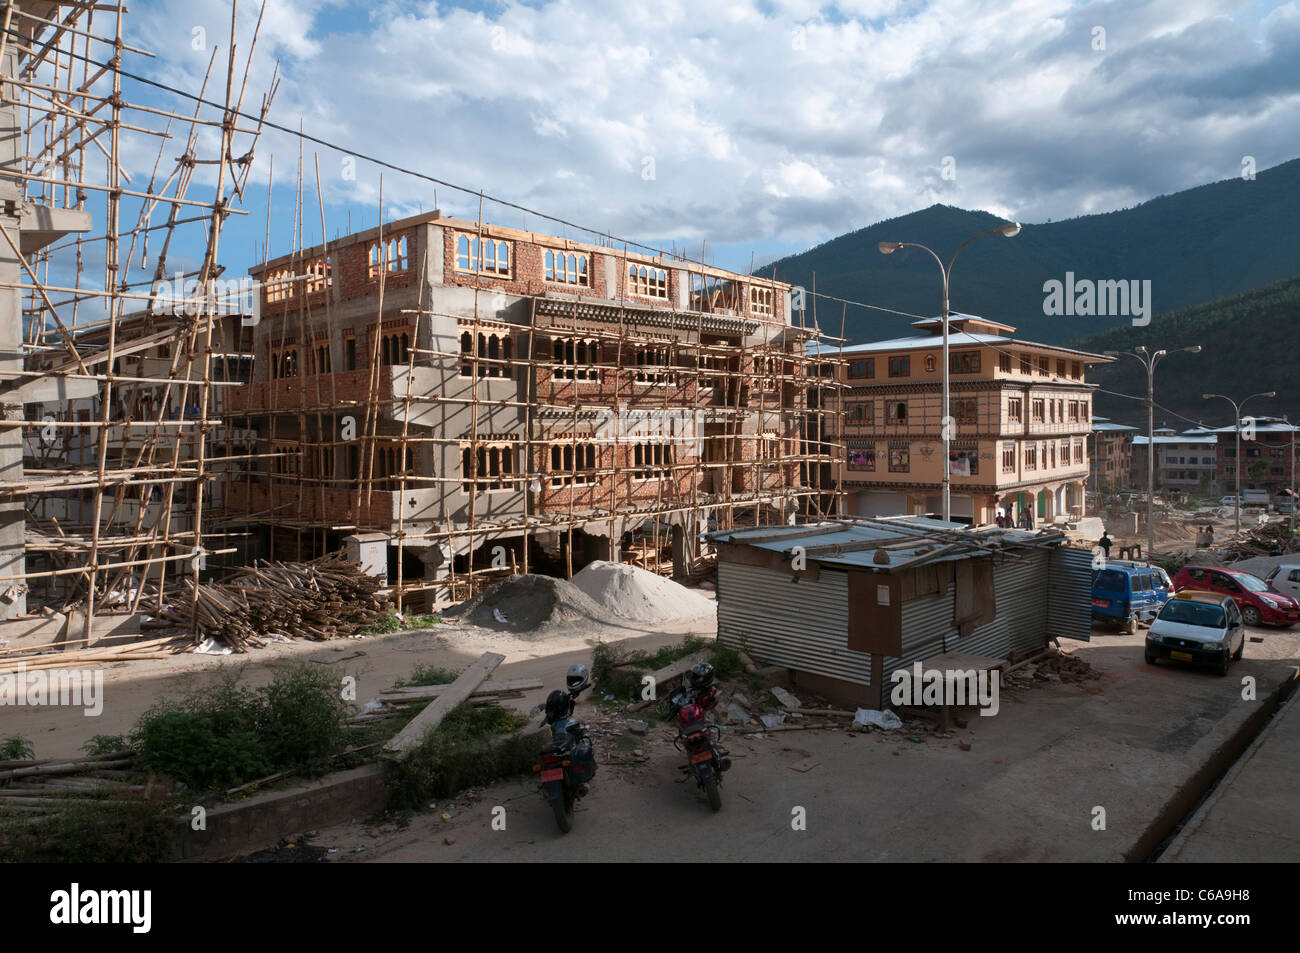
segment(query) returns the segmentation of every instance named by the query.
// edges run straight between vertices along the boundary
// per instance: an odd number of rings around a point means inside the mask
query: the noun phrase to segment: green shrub
[[[449,684],[455,681],[460,672],[425,664],[416,666],[408,680],[395,682],[395,687],[429,686],[445,684]]]
[[[290,766],[317,774],[325,770],[339,738],[347,707],[342,698],[337,677],[325,669],[301,665],[281,673],[259,692],[264,705],[260,730],[270,761],[278,767]]]
[[[174,778],[199,791],[230,787],[273,773],[275,769],[263,741],[254,730],[221,730],[220,719],[207,713],[178,710],[147,712],[137,730],[135,742],[142,755],[142,766]]]
[[[542,743],[540,732],[519,730],[531,721],[528,717],[498,705],[474,706],[467,702],[454,708],[444,719],[406,759],[393,767],[388,779],[391,809],[419,809],[432,798],[444,797],[464,787],[482,785],[530,770],[538,755]]]
[[[0,760],[35,760],[35,752],[30,740],[20,735],[6,737],[0,744]]]
[[[591,673],[594,686],[599,693],[612,694],[621,698],[639,697],[642,676],[653,672],[685,657],[697,654],[704,655],[717,650],[713,642],[688,635],[680,644],[665,646],[652,653],[639,650],[630,651],[618,644],[602,643],[593,649]]]
[[[91,756],[103,755],[130,750],[131,745],[124,735],[95,735],[81,747],[82,751]]]
[[[325,768],[339,740],[347,710],[335,675],[304,663],[276,674],[271,683],[257,690],[242,686],[238,673],[227,674],[211,686],[157,704],[143,714],[130,735],[130,743],[140,754],[140,766],[178,780],[200,791],[236,786],[274,773],[296,770],[319,772]]]

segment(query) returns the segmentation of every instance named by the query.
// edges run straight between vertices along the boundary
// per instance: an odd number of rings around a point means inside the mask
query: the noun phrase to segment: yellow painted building
[[[950,317],[951,511],[954,521],[993,524],[999,508],[1017,518],[1028,507],[1036,522],[1083,514],[1085,486],[1089,475],[1088,440],[1091,430],[1093,386],[1085,381],[1086,365],[1113,360],[1102,355],[1015,339],[1011,326],[968,315]],[[838,472],[845,492],[845,515],[939,515],[942,510],[942,322],[937,318],[914,322],[915,336],[848,347],[833,353],[844,362],[836,367],[843,416],[838,442],[845,450]]]

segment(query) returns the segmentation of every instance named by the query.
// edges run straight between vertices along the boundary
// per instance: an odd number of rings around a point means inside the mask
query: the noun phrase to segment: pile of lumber
[[[62,651],[62,643],[53,643],[0,653],[0,674],[100,665],[117,662],[166,658],[184,649],[184,640],[171,636],[123,644],[105,648],[92,648],[73,651]]]
[[[1243,529],[1242,533],[1230,537],[1222,545],[1220,552],[1224,559],[1230,562],[1260,556],[1282,555],[1288,553],[1300,551],[1300,537],[1290,537],[1287,520],[1276,520],[1265,524]]]
[[[382,582],[336,554],[304,563],[268,562],[242,570],[228,582],[210,585],[188,583],[186,591],[160,612],[154,622],[146,623],[146,627],[195,627],[198,641],[210,638],[239,652],[263,645],[262,637],[273,634],[320,641],[347,636],[388,616],[388,595],[382,591]]]
[[[77,757],[73,759],[34,761],[30,760],[0,761],[0,829],[30,826],[39,822],[42,818],[73,806],[111,807],[138,802],[147,796],[148,785],[131,780],[135,754],[129,750],[101,755]],[[0,844],[5,840],[0,833]]]

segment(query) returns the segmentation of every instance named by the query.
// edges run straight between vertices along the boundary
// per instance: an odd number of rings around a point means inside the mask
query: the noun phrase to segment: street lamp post
[[[950,447],[953,427],[950,408],[949,323],[950,316],[949,299],[949,286],[951,271],[957,256],[964,247],[980,237],[996,233],[1008,238],[1016,236],[1021,230],[1021,224],[1012,222],[1004,224],[971,237],[960,245],[946,266],[933,250],[922,244],[907,242],[878,242],[878,250],[884,256],[904,247],[913,247],[925,250],[935,259],[941,270],[943,282],[942,319],[942,403],[941,440],[943,445],[942,520],[949,523],[951,517],[951,472]]]
[[[1294,535],[1295,528],[1296,494],[1295,467],[1296,425],[1290,425],[1289,416],[1284,415],[1283,419],[1291,430],[1289,483],[1291,492],[1290,507],[1288,522],[1288,536]]]
[[[1164,349],[1149,353],[1144,345],[1139,345],[1131,352],[1105,351],[1105,355],[1110,357],[1127,356],[1133,357],[1142,363],[1147,373],[1148,446],[1147,459],[1148,478],[1147,511],[1148,534],[1147,559],[1151,558],[1154,552],[1154,531],[1153,510],[1154,488],[1154,370],[1160,360],[1171,353],[1200,353],[1201,345],[1195,345],[1169,351]]]
[[[1276,396],[1276,392],[1263,392],[1251,395],[1238,403],[1231,398],[1220,394],[1203,394],[1203,399],[1221,398],[1228,401],[1234,407],[1235,427],[1235,497],[1234,504],[1236,533],[1241,534],[1241,489],[1240,485],[1241,469],[1241,425],[1242,421],[1241,410],[1249,400],[1259,397],[1271,398]]]

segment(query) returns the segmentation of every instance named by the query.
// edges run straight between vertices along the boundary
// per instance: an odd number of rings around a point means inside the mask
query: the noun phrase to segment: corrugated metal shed
[[[713,534],[719,545],[718,586],[718,633],[723,644],[742,649],[764,662],[861,686],[871,685],[872,654],[849,649],[851,578],[904,577],[925,566],[980,558],[991,564],[994,598],[993,619],[961,635],[957,620],[957,585],[950,581],[901,602],[901,657],[885,656],[880,669],[886,684],[892,671],[951,651],[1002,658],[1032,654],[1054,637],[1088,639],[1091,628],[1091,554],[1061,545],[1062,534],[970,527],[922,518],[829,521],[788,527],[759,527]]]

